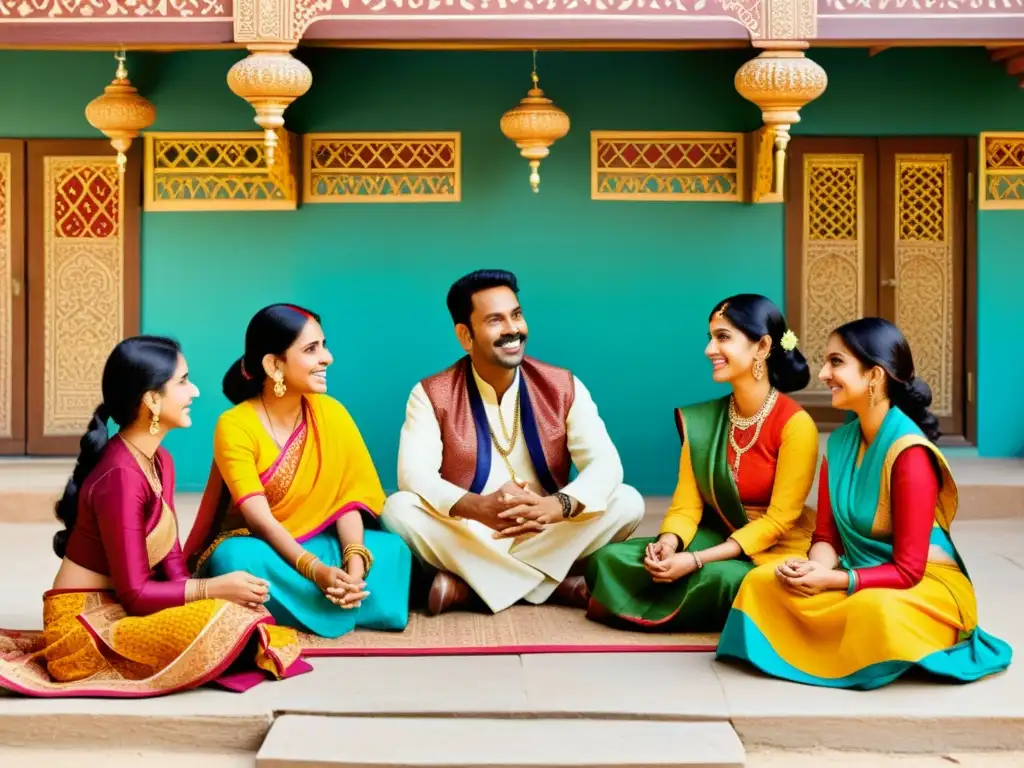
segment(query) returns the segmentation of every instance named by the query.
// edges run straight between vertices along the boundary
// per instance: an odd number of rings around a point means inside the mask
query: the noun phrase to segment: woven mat
[[[581,610],[551,605],[532,606],[516,605],[496,615],[454,611],[435,617],[410,612],[408,627],[403,632],[356,631],[337,639],[330,639],[299,633],[304,657],[378,656],[485,655],[543,653],[590,653],[713,652],[717,646],[718,634],[704,634],[622,631],[588,620]],[[0,637],[24,650],[29,650],[41,634],[38,630],[20,631],[0,630]]]
[[[718,634],[653,633],[617,630],[589,620],[581,610],[551,605],[532,606],[516,605],[496,615],[455,611],[433,617],[411,612],[408,627],[401,633],[360,630],[334,640],[306,635],[301,636],[305,656],[485,655],[536,653],[686,652],[713,652],[718,642]]]

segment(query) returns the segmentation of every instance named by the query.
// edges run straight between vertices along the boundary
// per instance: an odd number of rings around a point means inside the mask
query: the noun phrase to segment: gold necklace
[[[283,447],[283,443],[279,440],[274,427],[273,419],[270,414],[265,402],[263,393],[260,394],[261,403],[265,413],[272,437],[279,449]],[[291,434],[293,434],[298,425],[302,415],[302,406],[300,402],[300,407],[298,413],[292,426]]]
[[[489,421],[488,428],[495,448],[504,461],[513,482],[518,483],[515,472],[508,457],[514,449],[518,438],[520,415],[520,389],[517,387],[514,408],[514,423],[511,437],[510,438],[504,421],[500,400],[498,404],[498,413],[499,423],[504,437],[508,444],[507,448],[502,447]]]
[[[741,457],[756,444],[763,424],[777,400],[778,392],[773,386],[761,407],[753,417],[741,417],[736,410],[735,396],[730,398],[728,415],[731,423],[729,434],[729,441],[735,455],[732,465],[733,480],[738,483]],[[741,448],[736,439],[736,430],[745,431],[752,426],[756,427],[752,438],[747,445]]]
[[[154,458],[149,457],[122,434],[118,433],[120,439],[124,442],[142,470],[153,491],[162,499],[162,482],[157,471]]]

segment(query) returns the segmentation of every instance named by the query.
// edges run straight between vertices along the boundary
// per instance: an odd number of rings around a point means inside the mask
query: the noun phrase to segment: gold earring
[[[149,431],[150,435],[154,436],[158,434],[160,429],[159,424],[159,415],[157,411],[153,411],[151,421],[149,427]]]
[[[283,380],[283,375],[278,372],[274,376],[274,393],[276,397],[280,398],[284,396],[286,392],[286,387]]]
[[[760,381],[764,378],[764,365],[761,359],[755,357],[755,359],[752,370],[752,373],[755,380]]]
[[[869,385],[868,399],[869,409],[874,407],[876,403],[875,387],[873,383]]]

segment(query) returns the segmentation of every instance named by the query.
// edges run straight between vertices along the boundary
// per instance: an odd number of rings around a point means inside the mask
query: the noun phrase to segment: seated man
[[[458,340],[469,356],[415,385],[410,396],[399,447],[398,474],[399,492],[388,499],[381,516],[385,526],[402,537],[423,562],[437,570],[427,601],[432,615],[467,602],[473,590],[494,613],[523,599],[536,605],[554,597],[564,603],[585,608],[588,597],[583,577],[569,574],[575,563],[609,542],[628,539],[642,519],[645,505],[637,490],[622,484],[624,469],[587,388],[570,372],[524,356],[528,330],[517,296],[516,276],[504,271],[476,271],[456,281],[446,297]],[[579,475],[570,482],[570,467],[575,466]]]

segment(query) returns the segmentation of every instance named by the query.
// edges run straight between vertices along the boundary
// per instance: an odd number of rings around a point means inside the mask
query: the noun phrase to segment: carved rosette
[[[232,92],[244,99],[256,110],[254,121],[264,130],[264,140],[268,167],[274,164],[274,151],[278,142],[277,131],[284,126],[284,112],[294,101],[308,91],[312,83],[312,73],[306,65],[291,55],[295,43],[249,45],[250,54],[235,64],[228,73],[227,82]]]
[[[763,123],[774,130],[775,142],[775,194],[781,194],[783,187],[785,151],[790,139],[790,127],[800,121],[800,109],[823,94],[827,86],[827,76],[823,68],[803,54],[808,45],[804,42],[783,41],[754,43],[764,49],[756,58],[745,63],[735,74],[735,87],[741,96],[757,105],[762,111]]]
[[[126,153],[134,139],[144,130],[153,124],[156,118],[156,108],[131,85],[125,65],[125,56],[123,52],[115,57],[118,64],[114,79],[104,90],[103,94],[90,102],[85,109],[85,115],[88,122],[110,139],[110,143],[117,152],[117,164],[119,169],[123,174],[126,162]]]
[[[505,113],[500,120],[500,128],[505,137],[514,142],[519,149],[521,156],[528,160],[531,170],[529,179],[531,187],[535,193],[539,192],[539,169],[540,161],[548,156],[550,146],[569,132],[570,122],[568,115],[554,104],[539,87],[537,75],[535,71],[532,75],[533,87],[517,106]]]

